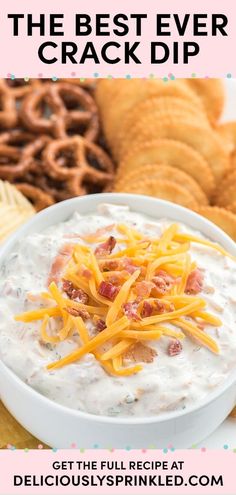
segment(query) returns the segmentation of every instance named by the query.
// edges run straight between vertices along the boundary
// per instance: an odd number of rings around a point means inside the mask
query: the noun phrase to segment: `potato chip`
[[[155,164],[153,165],[146,165],[144,168],[142,165],[131,171],[126,173],[119,179],[115,181],[114,190],[116,192],[122,192],[126,185],[126,183],[131,184],[139,180],[145,180],[147,176],[154,180],[167,180],[179,185],[187,190],[192,195],[199,205],[207,205],[208,203],[207,197],[195,180],[190,176],[184,172],[176,168],[169,166]]]
[[[0,181],[0,242],[2,242],[21,225],[25,222],[32,216],[36,213],[30,202],[12,185],[4,181]]]
[[[129,132],[120,147],[119,155],[121,159],[126,156],[130,148],[140,143],[143,143],[151,139],[161,139],[166,138],[183,142],[190,146],[197,151],[203,156],[210,166],[216,181],[219,182],[228,170],[229,166],[229,157],[223,146],[219,141],[218,135],[212,130],[197,125],[188,120],[184,121],[181,120],[178,122],[173,121],[160,123],[156,121],[155,117],[147,120],[144,115]]]
[[[209,118],[213,123],[217,121],[221,115],[223,111],[225,99],[225,94],[224,87],[223,83],[221,79],[209,78],[192,78],[190,79],[185,79],[190,88],[199,96],[203,103],[209,117]]]
[[[131,171],[137,167],[143,166],[150,164],[158,164],[172,166],[190,175],[197,182],[209,198],[212,194],[215,188],[215,180],[210,167],[202,155],[186,144],[181,142],[168,139],[161,139],[159,140],[149,140],[139,145],[134,145],[122,162],[119,165],[117,173],[117,178],[121,177],[127,171]]]
[[[122,126],[123,120],[129,113],[131,109],[141,102],[151,97],[158,96],[172,96],[182,98],[194,102],[202,109],[202,104],[200,99],[185,82],[177,80],[171,81],[167,84],[161,79],[148,80],[136,79],[127,80],[123,79],[99,79],[95,93],[95,96],[99,109],[105,136],[110,146],[112,146],[113,140],[119,130]]]
[[[0,449],[6,449],[9,444],[13,445],[17,449],[37,449],[40,441],[35,438],[19,424],[5,407],[1,401],[0,403],[0,419],[1,417],[0,426]],[[46,447],[46,445],[42,443],[43,446]]]
[[[184,187],[174,183],[169,180],[160,180],[149,178],[138,180],[126,184],[123,188],[123,192],[131,193],[136,194],[142,194],[152,196],[166,200],[175,203],[179,204],[187,208],[193,209],[197,208],[197,202],[188,191]]]
[[[236,215],[226,209],[215,206],[207,206],[205,207],[201,207],[196,210],[199,214],[205,217],[223,230],[236,242]]]
[[[33,214],[32,212],[23,211],[16,205],[6,205],[1,202],[0,205],[0,213],[1,217],[0,224],[0,243],[4,240],[12,233],[21,225],[27,221]]]
[[[30,212],[35,213],[35,211],[32,205],[20,191],[13,185],[6,181],[4,181],[0,180],[0,202],[6,204],[6,205],[17,206],[25,210]]]

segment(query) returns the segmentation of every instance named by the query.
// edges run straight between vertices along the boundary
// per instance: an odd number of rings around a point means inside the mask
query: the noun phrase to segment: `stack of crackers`
[[[236,241],[236,204],[235,200],[236,170],[236,123],[218,124],[224,108],[225,98],[223,82],[217,79],[185,79],[165,82],[161,80],[114,79],[112,80],[99,80],[96,90],[96,98],[107,143],[118,166],[112,190],[116,192],[124,192],[149,195],[174,202],[196,211],[218,225]]]

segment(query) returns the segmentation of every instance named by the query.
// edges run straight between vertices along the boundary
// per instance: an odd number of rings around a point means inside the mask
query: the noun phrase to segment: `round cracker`
[[[227,210],[231,211],[232,213],[236,214],[236,201],[234,201],[234,202],[230,204],[227,206]]]
[[[231,412],[229,416],[232,418],[236,418],[236,407],[234,407],[234,408]]]
[[[197,208],[197,202],[192,196],[184,187],[167,180],[160,180],[149,178],[137,180],[130,183],[126,183],[125,187],[123,188],[123,192],[136,194],[140,194],[147,195],[159,198],[175,203],[179,204],[187,208],[192,209]]]
[[[137,104],[151,97],[172,96],[194,101],[202,108],[202,104],[200,99],[184,81],[177,80],[171,81],[167,84],[161,79],[150,80],[134,79],[129,80],[121,79],[108,80],[102,79],[98,81],[95,93],[95,98],[100,111],[100,114],[105,136],[109,145],[112,146],[113,140],[119,130],[122,126],[123,120],[128,114],[132,108],[135,108]]]
[[[135,95],[135,101],[140,102],[148,97],[159,96],[170,96],[181,97],[193,101],[201,107],[203,107],[201,100],[189,86],[186,80],[179,80],[169,81],[168,85],[161,79],[154,79],[150,80],[134,78],[134,79],[127,80],[123,78],[107,79],[102,78],[97,81],[95,93],[95,97],[98,104],[107,109],[114,100],[119,101],[128,99],[129,96]],[[128,106],[131,108],[132,104]]]
[[[199,205],[207,205],[208,203],[207,197],[198,184],[193,178],[184,172],[176,168],[169,166],[155,164],[153,165],[139,166],[135,169],[131,171],[127,171],[120,179],[115,180],[114,189],[115,192],[122,192],[125,187],[126,183],[133,184],[131,183],[145,179],[149,177],[153,180],[167,180],[179,185],[187,190],[195,199]]]
[[[144,167],[148,164],[154,164],[158,163],[176,168],[188,174],[197,182],[209,198],[212,194],[215,188],[215,182],[213,174],[209,165],[202,155],[186,144],[181,142],[168,139],[161,139],[159,140],[152,140],[133,146],[131,150],[120,164],[118,168],[117,175],[119,177],[127,170],[132,170],[140,166]]]
[[[236,150],[231,154],[230,161],[230,171],[236,170]]]
[[[229,153],[233,153],[236,149],[236,121],[231,121],[219,125],[216,129],[217,133],[219,134],[221,139],[222,139],[225,146],[226,146]]]
[[[33,214],[22,210],[18,206],[14,205],[7,205],[1,202],[0,203],[0,213],[1,217],[0,224],[0,242],[2,242],[21,225],[27,221]]]
[[[113,138],[113,146],[115,152],[115,146],[119,146],[119,143],[122,142],[128,131],[139,119],[143,115],[147,116],[150,112],[158,120],[168,119],[173,117],[178,118],[188,117],[200,125],[209,127],[210,125],[204,110],[200,108],[196,103],[189,100],[178,97],[170,96],[166,96],[164,97],[154,97],[144,100],[133,108],[131,110],[123,119],[122,126]]]
[[[208,206],[206,207],[201,207],[196,210],[199,214],[203,216],[215,224],[223,230],[236,242],[236,215],[226,209],[215,206]]]
[[[226,175],[219,187],[218,187],[214,196],[214,202],[216,205],[223,206],[227,206],[231,204],[235,196],[236,186],[236,171],[233,171]]]
[[[175,125],[179,125],[179,123],[188,123],[197,127],[205,128],[211,130],[208,124],[204,124],[200,122],[198,116],[189,115],[184,113],[173,110],[171,113],[162,113],[155,111],[145,112],[144,120],[148,125],[152,126],[152,131],[150,131],[150,137],[154,139],[155,129],[156,126],[172,124]],[[129,139],[129,133],[133,137],[132,130],[135,129],[139,124],[140,120],[136,120],[136,124],[135,121],[132,126],[128,127],[127,128],[125,133],[122,133],[122,139],[118,136],[119,142],[115,139],[112,144],[111,149],[114,158],[118,161],[122,153],[123,146],[126,144]],[[140,139],[142,139],[142,123],[140,124],[141,130]],[[129,140],[131,144],[135,143],[135,135],[134,137],[134,141]]]
[[[188,79],[186,81],[189,86],[201,99],[203,103],[210,120],[214,123],[219,119],[222,113],[224,108],[225,98],[225,92],[223,83],[221,79],[212,78],[208,79],[196,78]]]
[[[232,202],[232,201],[235,197],[235,193],[236,187],[235,183],[233,183],[224,191],[222,191],[221,195],[219,192],[214,202],[215,205],[223,207],[228,207]]]
[[[0,242],[2,242],[21,225],[26,222],[29,218],[35,214],[35,210],[29,201],[11,184],[5,181],[0,180]]]
[[[201,154],[208,163],[217,182],[219,182],[226,173],[229,167],[229,158],[227,153],[219,142],[218,136],[213,130],[201,127],[194,124],[190,121],[186,121],[172,122],[172,121],[160,123],[153,118],[145,119],[145,115],[130,131],[123,142],[119,154],[121,159],[127,155],[131,145],[133,146],[139,143],[143,143],[151,139],[161,139],[165,138],[180,141],[190,146]]]

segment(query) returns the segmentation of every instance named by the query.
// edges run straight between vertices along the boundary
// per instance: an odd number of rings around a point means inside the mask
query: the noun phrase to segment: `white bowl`
[[[94,415],[70,409],[60,405],[46,398],[31,388],[22,381],[0,361],[0,395],[3,402],[16,419],[28,430],[39,439],[49,445],[60,448],[69,448],[73,442],[79,447],[92,448],[96,444],[101,448],[106,448],[110,446],[117,448],[146,448],[153,444],[158,448],[162,448],[171,443],[176,448],[185,448],[202,440],[214,431],[227,416],[236,403],[236,370],[212,393],[203,401],[185,410],[166,413],[155,417],[139,418],[114,418]],[[212,223],[193,212],[175,204],[145,196],[124,194],[113,194],[109,193],[76,198],[60,203],[45,210],[35,216],[25,225],[21,228],[5,243],[0,252],[0,264],[11,251],[16,241],[31,233],[41,231],[50,226],[59,222],[67,220],[76,209],[83,214],[89,213],[95,210],[98,204],[106,202],[129,205],[132,210],[146,214],[156,218],[166,217],[174,221],[183,222],[206,235],[210,239],[219,243],[232,254],[236,255],[235,243],[222,231]]]

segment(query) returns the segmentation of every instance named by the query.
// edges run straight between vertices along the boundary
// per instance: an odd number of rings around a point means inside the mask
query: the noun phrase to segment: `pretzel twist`
[[[21,119],[26,127],[33,132],[49,134],[55,138],[65,138],[69,133],[74,132],[84,135],[88,140],[93,141],[97,138],[99,129],[98,113],[96,105],[92,97],[84,90],[78,86],[65,83],[45,83],[35,91],[31,93],[24,98],[20,112]]]
[[[85,183],[88,187],[96,184],[105,187],[109,184],[114,175],[114,169],[112,161],[106,153],[98,146],[81,137],[78,136],[60,140],[52,141],[45,149],[43,155],[43,161],[45,169],[51,178],[61,181],[72,178],[82,194],[86,192]]]
[[[16,125],[17,121],[17,113],[15,105],[15,100],[10,90],[5,84],[3,80],[0,80],[0,128],[5,129],[9,129]]]
[[[42,85],[41,80],[35,79],[31,79],[27,81],[23,80],[25,79],[20,79],[16,78],[18,79],[5,79],[4,78],[3,83],[7,89],[8,88],[11,94],[14,98],[18,100],[23,98],[33,90]]]
[[[64,79],[57,83],[46,80],[38,80],[9,79],[0,81],[0,128],[2,127],[0,134],[0,179],[6,179],[14,184],[34,205],[37,210],[44,208],[56,202],[77,196],[94,192],[102,192],[108,188],[114,176],[114,169],[112,161],[104,150],[104,144],[101,138],[97,107],[93,98],[94,80],[88,79],[83,82],[77,79],[69,80]],[[94,140],[99,141],[99,145],[94,144]]]
[[[20,184],[16,184],[16,188],[29,199],[37,211],[39,211],[50,206],[54,203],[53,199],[50,195],[43,191],[39,188],[35,186],[31,185],[27,183],[18,183]]]
[[[10,146],[6,144],[0,144],[0,178],[10,180],[16,179],[24,176],[32,169],[36,166],[36,158],[37,154],[41,152],[50,139],[48,136],[40,136],[40,137],[21,148],[17,147]]]

